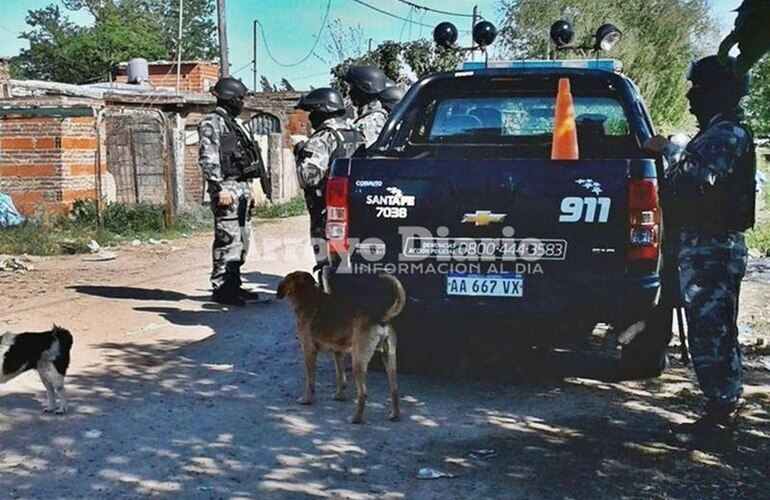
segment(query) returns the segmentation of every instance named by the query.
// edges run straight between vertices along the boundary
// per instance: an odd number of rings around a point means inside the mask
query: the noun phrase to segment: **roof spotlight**
[[[569,45],[572,41],[574,37],[574,30],[571,24],[563,19],[552,23],[550,30],[550,38],[557,47],[563,47]]]
[[[621,31],[614,25],[607,23],[599,27],[596,32],[595,36],[596,42],[595,40],[594,50],[611,51],[619,42],[622,35]]]
[[[492,44],[497,36],[497,29],[490,21],[482,21],[473,26],[472,36],[474,41],[479,47],[483,48]]]
[[[439,46],[447,49],[451,49],[457,41],[458,37],[458,31],[455,25],[450,22],[441,22],[434,28],[433,35],[434,42]]]

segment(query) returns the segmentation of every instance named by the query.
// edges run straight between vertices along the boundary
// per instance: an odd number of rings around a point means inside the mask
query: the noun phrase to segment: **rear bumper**
[[[658,274],[634,275],[630,274],[605,276],[582,273],[559,282],[558,289],[538,290],[534,286],[531,295],[519,298],[448,296],[444,290],[444,277],[415,275],[396,275],[401,281],[407,293],[409,310],[448,312],[488,316],[492,317],[502,315],[534,320],[543,319],[579,319],[611,323],[637,320],[643,317],[658,301],[660,288],[660,278]],[[366,274],[338,274],[329,269],[327,280],[334,291],[353,294],[361,298],[366,297],[373,276]]]

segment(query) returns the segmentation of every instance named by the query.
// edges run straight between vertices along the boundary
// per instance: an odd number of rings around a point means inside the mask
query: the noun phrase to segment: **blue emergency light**
[[[619,72],[623,69],[620,60],[610,59],[579,59],[577,60],[526,60],[504,61],[491,61],[487,63],[483,62],[469,61],[463,62],[459,64],[457,69],[463,71],[471,71],[500,68],[529,69],[535,69],[574,68],[593,69],[611,72]]]

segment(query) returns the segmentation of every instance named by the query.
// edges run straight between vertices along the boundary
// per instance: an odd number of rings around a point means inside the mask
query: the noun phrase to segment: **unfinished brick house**
[[[147,85],[101,84],[78,86],[44,82],[9,80],[0,80],[0,91],[5,90],[0,106],[0,192],[10,195],[21,212],[27,216],[68,210],[76,199],[100,199],[105,202],[151,202],[165,205],[170,212],[177,212],[186,206],[206,202],[204,181],[197,163],[198,138],[197,126],[204,114],[212,110],[215,104],[214,98],[207,92],[184,91],[179,93]],[[251,125],[273,175],[273,201],[283,201],[296,196],[299,192],[294,171],[290,135],[306,133],[306,114],[292,109],[300,95],[296,93],[271,93],[252,96],[247,101],[242,118]],[[216,64],[186,63],[181,66],[202,75],[216,72]],[[191,87],[199,80],[187,74],[186,80]]]
[[[218,63],[213,61],[182,61],[180,71],[180,92],[198,92],[203,93],[208,92],[210,87],[214,85],[218,79],[219,69]],[[173,61],[150,61],[147,65],[149,80],[141,83],[157,88],[176,89],[177,64]],[[121,63],[115,80],[119,83],[136,83],[128,81],[128,63]]]

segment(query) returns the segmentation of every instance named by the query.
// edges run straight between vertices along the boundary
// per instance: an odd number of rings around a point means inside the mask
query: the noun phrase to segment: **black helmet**
[[[233,99],[241,99],[245,97],[248,91],[247,87],[239,80],[231,77],[223,77],[217,81],[217,82],[211,89],[211,93],[219,99],[225,101]]]
[[[332,88],[319,88],[313,90],[300,98],[299,102],[295,105],[295,109],[299,109],[310,112],[317,111],[328,113],[332,113],[344,111],[345,107],[343,99],[340,93],[336,90]]]
[[[368,66],[350,66],[343,79],[364,94],[371,95],[379,95],[386,87],[387,77],[382,70],[376,67]]]
[[[737,74],[735,70],[736,66],[736,59],[733,57],[728,57],[724,65],[719,60],[717,56],[708,56],[691,63],[691,65],[686,78],[695,85],[723,90],[727,92],[736,93],[740,96],[747,95],[749,88],[749,78],[748,74]]]
[[[379,99],[384,107],[388,112],[392,111],[396,104],[403,98],[405,94],[405,90],[399,86],[395,85],[387,88],[379,95]]]

